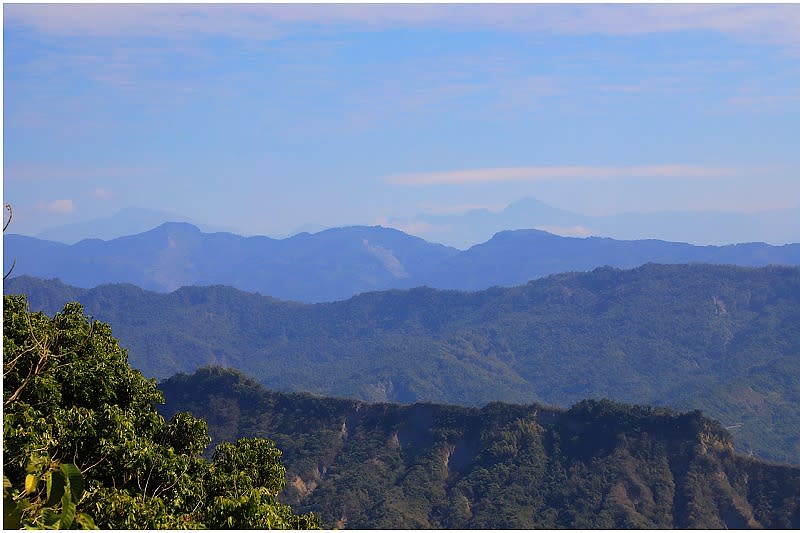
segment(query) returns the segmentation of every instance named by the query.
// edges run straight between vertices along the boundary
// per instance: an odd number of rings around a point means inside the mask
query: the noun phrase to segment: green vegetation
[[[659,405],[685,410],[700,409],[729,427],[738,449],[772,460],[800,463],[800,289],[800,267],[751,268],[713,265],[649,265],[632,270],[598,269],[592,272],[561,274],[513,288],[496,288],[470,293],[423,288],[362,294],[346,301],[312,305],[289,303],[224,287],[187,287],[169,294],[150,293],[129,285],[104,285],[91,290],[71,288],[57,282],[18,277],[6,282],[6,292],[27,292],[34,308],[54,313],[63,301],[79,300],[90,314],[114,324],[116,334],[132,354],[131,363],[146,375],[161,379],[213,363],[238,368],[270,388],[376,401],[402,402],[430,401],[477,406],[491,401],[538,402],[564,407],[586,398],[609,398],[623,402]]]
[[[168,422],[155,410],[163,398],[153,382],[128,366],[126,352],[119,345],[107,324],[87,319],[80,304],[70,303],[51,319],[41,313],[29,313],[25,296],[5,296],[3,306],[3,415],[4,528],[67,528],[71,527],[115,529],[258,528],[313,528],[320,524],[313,515],[295,515],[287,505],[275,501],[284,484],[284,469],[280,461],[281,452],[267,439],[241,439],[217,446],[209,462],[201,455],[209,442],[206,423],[185,413],[173,416]]]
[[[573,528],[712,528],[800,528],[800,468],[767,463],[734,453],[730,433],[697,411],[680,414],[663,408],[624,405],[606,400],[581,402],[566,411],[534,405],[489,404],[482,409],[430,404],[396,405],[314,397],[307,394],[270,392],[237,371],[208,366],[191,375],[179,374],[159,384],[166,398],[165,414],[186,410],[209,421],[209,433],[215,441],[269,435],[285,453],[287,487],[280,498],[297,509],[319,512],[326,527],[369,528]]]

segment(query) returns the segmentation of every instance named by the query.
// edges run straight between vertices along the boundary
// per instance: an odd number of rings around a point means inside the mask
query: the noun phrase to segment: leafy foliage
[[[701,409],[730,428],[738,448],[770,459],[800,463],[800,324],[800,269],[792,267],[749,268],[706,265],[647,265],[627,272],[604,267],[589,273],[566,273],[508,289],[495,288],[475,293],[418,289],[363,294],[346,301],[313,305],[292,304],[223,287],[187,287],[163,296],[122,284],[88,290],[69,288],[57,282],[18,278],[6,282],[7,291],[28,291],[35,306],[52,311],[53,303],[75,297],[91,313],[114,324],[121,341],[132,350],[132,364],[149,376],[163,378],[211,364],[237,367],[268,387],[374,401],[433,401],[476,406],[490,401],[537,402],[566,406],[588,397],[659,405],[688,410]]]
[[[448,528],[507,529],[732,528],[800,528],[800,468],[767,463],[734,453],[730,433],[697,411],[680,413],[664,408],[626,405],[604,400],[581,401],[567,411],[535,405],[488,404],[482,409],[431,404],[391,405],[272,392],[237,371],[208,366],[191,375],[179,374],[159,384],[166,397],[165,414],[184,409],[214,422],[209,430],[213,439],[270,434],[285,453],[287,487],[280,497],[298,510],[318,510],[326,527],[369,529]]]
[[[96,529],[93,519],[85,513],[77,513],[77,504],[84,493],[84,479],[79,469],[72,464],[64,464],[50,463],[46,457],[34,456],[27,464],[24,490],[21,494],[14,490],[8,477],[4,476],[3,482],[4,529],[32,528],[37,529],[70,529],[74,524],[83,529]]]
[[[289,507],[274,500],[282,486],[283,472],[279,452],[268,439],[242,440],[220,447],[210,463],[201,456],[209,441],[206,423],[185,413],[174,415],[168,423],[154,408],[163,398],[153,382],[128,366],[126,352],[119,345],[107,324],[87,319],[80,304],[68,304],[51,319],[41,313],[29,313],[25,296],[5,296],[3,337],[4,401],[3,438],[5,527],[85,527],[151,529],[219,528],[314,527],[319,523],[312,515],[295,516]],[[258,460],[247,469],[259,473],[254,476],[241,466]]]

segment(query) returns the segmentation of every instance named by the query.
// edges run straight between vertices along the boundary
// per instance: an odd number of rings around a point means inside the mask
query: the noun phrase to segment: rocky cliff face
[[[583,401],[566,411],[531,405],[526,406],[492,403],[480,409],[431,404],[391,405],[268,392],[244,376],[219,369],[204,369],[191,376],[178,376],[163,383],[167,415],[184,409],[213,421],[226,418],[215,410],[225,406],[224,397],[238,405],[238,428],[210,426],[210,433],[217,438],[257,435],[272,438],[283,451],[288,483],[281,497],[298,510],[319,512],[328,527],[375,528],[795,528],[800,527],[800,468],[770,464],[736,454],[728,431],[696,411],[687,413],[604,401]]]

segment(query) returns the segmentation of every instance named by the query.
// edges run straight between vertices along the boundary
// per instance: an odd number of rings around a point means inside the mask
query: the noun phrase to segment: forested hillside
[[[770,464],[734,453],[729,433],[699,412],[679,413],[664,409],[624,405],[607,401],[583,401],[565,411],[534,405],[489,404],[481,409],[431,404],[400,405],[363,403],[359,401],[270,392],[240,373],[215,367],[202,369],[192,375],[178,374],[159,385],[165,396],[164,415],[187,411],[206,420],[215,441],[258,436],[273,438],[283,451],[288,485],[281,498],[298,510],[319,512],[327,528],[447,528],[452,529],[613,528],[800,528],[800,468]]]
[[[624,241],[605,238],[567,238],[536,230],[502,231],[487,241],[463,251],[429,242],[390,228],[355,226],[330,229],[313,234],[303,233],[281,240],[261,236],[245,237],[229,233],[205,233],[187,223],[168,223],[143,233],[110,240],[89,239],[70,245],[16,235],[4,235],[4,271],[16,260],[15,274],[60,279],[68,284],[89,288],[105,283],[131,283],[148,290],[171,291],[188,285],[226,285],[286,300],[313,302],[340,300],[368,291],[428,286],[441,289],[480,290],[495,286],[515,286],[543,276],[570,271],[586,271],[606,265],[621,268],[634,268],[649,262],[733,264],[743,266],[800,265],[800,243],[777,246],[755,243],[720,246],[700,246],[655,240]]]
[[[796,430],[800,415],[800,269],[784,267],[755,269],[704,265],[676,266],[650,265],[628,271],[600,269],[590,273],[558,275],[513,288],[468,293],[425,289],[368,293],[343,302],[309,305],[288,303],[223,287],[187,287],[169,294],[152,293],[127,285],[108,285],[89,290],[71,289],[57,283],[18,278],[6,283],[6,292],[27,292],[34,310],[74,299],[84,304],[89,314],[114,324],[123,345],[131,351],[131,363],[149,376],[160,378],[209,364],[222,364],[246,371],[268,387],[377,401],[433,401],[475,406],[494,400],[521,402],[537,401],[564,406],[588,397],[702,410],[730,427],[740,448],[773,459],[800,462],[800,446]]]
[[[271,388],[380,401],[431,401],[478,406],[490,401],[541,402],[564,407],[588,397],[702,410],[729,427],[739,448],[767,458],[800,463],[800,441],[796,435],[800,419],[800,269],[787,267],[747,268],[704,265],[648,265],[632,270],[599,269],[593,272],[557,275],[518,287],[469,293],[422,288],[362,294],[347,301],[312,305],[292,304],[223,287],[187,287],[169,294],[150,293],[129,285],[108,285],[89,290],[70,288],[58,282],[19,278],[6,282],[6,293],[27,292],[33,308],[54,312],[64,301],[79,300],[90,315],[113,324],[121,343],[130,350],[130,362],[149,376],[163,378],[210,364],[236,367]]]
[[[563,237],[537,230],[500,231],[488,241],[446,258],[415,280],[416,284],[445,289],[478,290],[497,285],[502,286],[518,285],[539,277],[571,271],[589,271],[599,267],[634,268],[650,262],[666,264],[693,263],[724,264],[745,266],[800,265],[800,244],[772,246],[761,243],[751,243],[721,246],[700,246],[652,239],[642,240],[619,240],[595,237],[583,238]]]

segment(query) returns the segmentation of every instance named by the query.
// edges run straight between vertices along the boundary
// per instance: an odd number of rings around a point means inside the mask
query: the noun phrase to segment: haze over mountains
[[[761,243],[702,246],[648,239],[628,241],[594,237],[564,237],[536,229],[501,231],[485,242],[462,251],[383,227],[350,226],[278,239],[205,232],[186,222],[169,222],[144,232],[108,240],[85,239],[72,245],[17,235],[4,235],[4,268],[17,263],[5,290],[26,292],[34,308],[54,313],[67,301],[80,300],[92,315],[109,322],[132,353],[132,362],[147,374],[161,378],[207,364],[227,364],[248,371],[267,386],[384,401],[432,400],[471,405],[493,400],[542,401],[564,406],[589,396],[701,409],[728,424],[745,424],[734,432],[745,448],[766,457],[800,462],[800,453],[791,421],[800,422],[800,412],[786,406],[800,401],[800,386],[794,378],[781,382],[780,376],[796,376],[797,369],[797,270],[773,267],[751,271],[730,266],[800,265],[800,244],[772,245]],[[540,205],[551,221],[568,223],[567,213]],[[507,215],[520,217],[535,210],[523,203],[507,208]],[[636,270],[621,273],[604,267]]]
[[[499,210],[474,209],[458,214],[437,214],[425,213],[410,217],[389,217],[385,225],[431,241],[455,247],[463,250],[490,239],[496,233],[507,230],[538,229],[565,236],[600,236],[618,239],[657,239],[702,245],[709,244],[719,245],[746,242],[763,242],[774,244],[800,242],[800,207],[753,212],[681,211],[631,212],[601,215],[588,215],[552,206],[533,198],[522,198]],[[38,238],[71,244],[87,238],[111,239],[143,232],[167,222],[189,222],[207,232],[225,231],[253,235],[252,231],[237,231],[232,228],[196,222],[180,214],[143,208],[128,207],[110,217],[68,224],[50,228],[33,236]],[[331,228],[319,222],[309,222],[295,228],[287,237],[298,233],[316,233]]]
[[[717,245],[746,242],[765,242],[776,244],[800,242],[800,207],[751,213],[700,211],[679,211],[635,212],[601,215],[585,215],[553,207],[532,198],[526,198],[510,204],[501,210],[475,209],[462,214],[435,215],[425,214],[409,219],[395,218],[390,220],[390,226],[416,228],[408,231],[425,238],[464,249],[488,239],[497,232],[514,229],[535,228],[566,236],[601,236],[619,239],[656,239],[697,244],[713,244]]]
[[[447,289],[478,290],[494,286],[513,286],[550,274],[569,271],[587,271],[604,265],[629,269],[649,262],[666,263],[688,263],[697,262],[751,266],[774,264],[800,265],[800,243],[778,246],[756,243],[719,246],[698,246],[654,240],[624,241],[593,237],[585,238],[561,237],[538,230],[502,231],[487,241],[464,251],[426,241],[391,228],[356,226],[330,229],[314,234],[302,233],[283,240],[260,236],[244,237],[229,233],[204,233],[189,223],[167,223],[143,233],[109,240],[87,239],[71,245],[17,235],[4,235],[4,265],[6,272],[16,258],[15,275],[30,275],[47,279],[56,277],[69,284],[88,288],[104,283],[131,283],[148,290],[171,291],[183,286],[222,284],[283,299],[305,302],[340,300],[367,291],[424,286]]]
[[[208,232],[226,231],[230,229],[192,222],[189,218],[177,213],[151,209],[129,207],[121,210],[109,217],[81,222],[76,222],[50,228],[34,236],[37,238],[69,244],[73,244],[85,239],[95,239],[110,240],[115,238],[144,232],[167,222],[182,222],[191,223]]]
[[[800,522],[792,495],[800,489],[800,470],[742,456],[742,452],[770,460],[800,464],[800,243],[775,246],[762,243],[702,246],[656,240],[627,241],[595,237],[563,237],[535,229],[503,231],[464,251],[383,227],[350,226],[279,239],[204,232],[187,222],[170,222],[141,233],[109,240],[86,239],[72,245],[17,235],[4,235],[4,264],[16,259],[15,276],[4,283],[5,293],[27,293],[31,308],[53,315],[68,301],[79,301],[89,316],[108,323],[130,354],[130,364],[148,376],[164,379],[168,412],[187,409],[209,421],[215,440],[258,435],[276,439],[286,454],[288,488],[282,496],[297,509],[321,512],[328,527],[574,527],[793,527]],[[561,410],[587,398],[703,411],[707,416],[592,401]],[[349,399],[319,398],[264,390],[260,387]],[[231,370],[207,369],[207,364],[235,368],[254,377],[259,384]],[[539,405],[500,405],[497,401]]]

